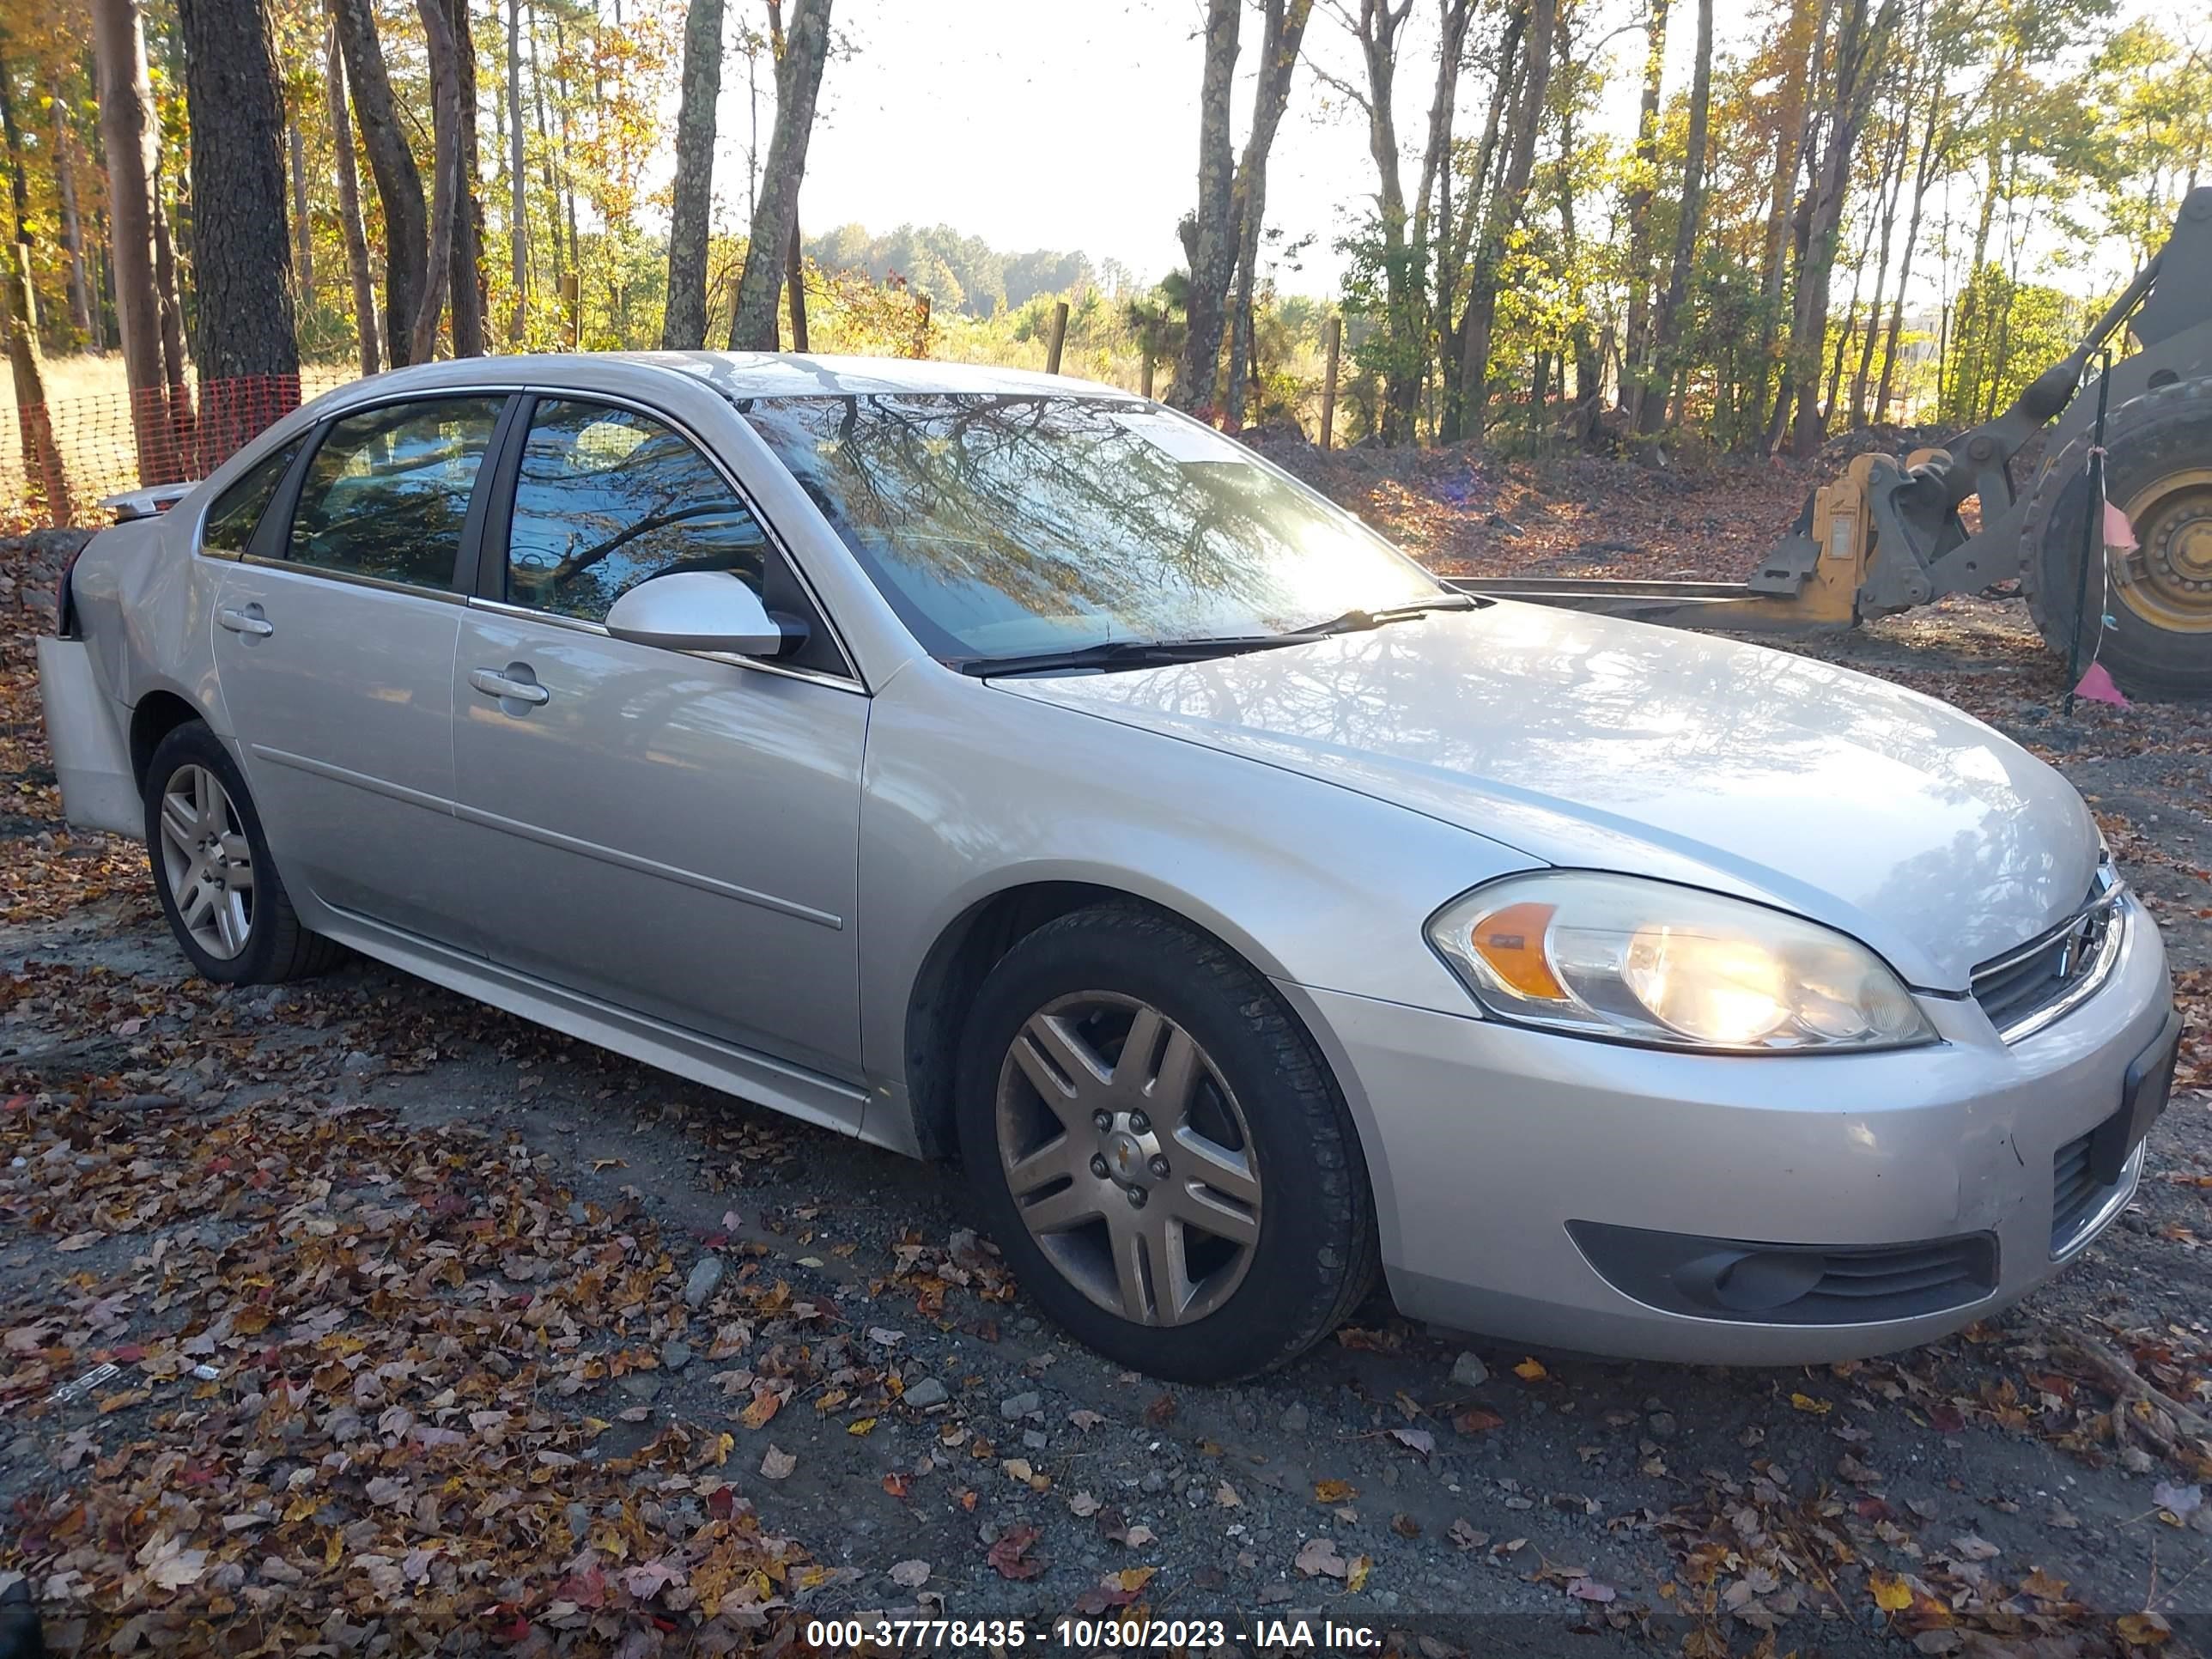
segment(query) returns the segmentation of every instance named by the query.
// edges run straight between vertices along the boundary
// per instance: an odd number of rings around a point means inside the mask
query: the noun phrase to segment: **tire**
[[[961,1152],[986,1221],[1024,1288],[1069,1334],[1122,1365],[1169,1380],[1212,1384],[1255,1376],[1289,1362],[1340,1323],[1373,1285],[1378,1255],[1371,1188],[1355,1131],[1334,1079],[1313,1042],[1266,980],[1221,944],[1158,910],[1131,902],[1066,915],[1021,939],[980,987],[964,1030],[955,1103]],[[1129,1239],[1146,1240],[1140,1269]]]
[[[304,928],[292,907],[242,776],[227,749],[204,724],[194,720],[173,729],[157,745],[144,777],[145,833],[154,882],[173,936],[202,977],[223,984],[272,984],[323,972],[342,958],[342,947]]]
[[[2088,602],[2115,619],[2098,646],[2098,614],[2090,614],[2081,636],[2084,659],[2094,653],[2124,691],[2154,699],[2212,698],[2212,380],[2199,380],[2171,386],[2129,402],[2107,417],[2106,498],[2134,516],[2142,552],[2112,560],[2113,586],[2104,591],[2092,565]],[[2046,643],[2063,656],[2074,638],[2082,536],[2090,499],[2086,463],[2094,434],[2084,431],[2046,464],[2024,529],[2031,612]]]

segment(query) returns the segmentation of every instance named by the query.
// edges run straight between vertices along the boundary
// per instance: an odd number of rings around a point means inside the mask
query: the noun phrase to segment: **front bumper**
[[[1708,1363],[1802,1364],[1855,1358],[1934,1340],[2012,1302],[2048,1278],[2124,1210],[2142,1166],[2140,1148],[2115,1182],[2065,1217],[2053,1181],[2059,1154],[2117,1112],[2129,1066],[2161,1032],[2172,1004],[2164,951],[2154,925],[2131,896],[2121,955],[2102,989],[2056,1024],[2008,1048],[1972,1000],[1921,999],[1943,1042],[1916,1049],[1866,1054],[1709,1056],[1610,1045],[1304,987],[1283,986],[1329,1054],[1359,1127],[1376,1194],[1383,1259],[1394,1298],[1407,1316],[1498,1337],[1604,1354]],[[1788,1246],[1887,1247],[1981,1236],[1995,1244],[1988,1288],[1938,1312],[1848,1322],[1769,1322],[1755,1316],[1704,1316],[1630,1296],[1600,1272],[1569,1231],[1576,1223]]]

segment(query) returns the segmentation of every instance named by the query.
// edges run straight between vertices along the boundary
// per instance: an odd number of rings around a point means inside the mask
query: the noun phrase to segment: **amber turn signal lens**
[[[1551,969],[1546,952],[1546,936],[1557,907],[1547,902],[1525,902],[1512,903],[1476,919],[1469,929],[1469,945],[1506,986],[1524,997],[1565,1001],[1569,994]]]

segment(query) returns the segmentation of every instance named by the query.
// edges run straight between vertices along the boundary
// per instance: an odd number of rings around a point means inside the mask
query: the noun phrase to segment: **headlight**
[[[1566,1031],[1669,1047],[1752,1052],[1900,1047],[1935,1040],[1936,1033],[1896,974],[1863,945],[1828,928],[1762,906],[1656,881],[1590,872],[1542,872],[1491,883],[1449,903],[1429,922],[1429,938],[1486,1010],[1507,1018]]]

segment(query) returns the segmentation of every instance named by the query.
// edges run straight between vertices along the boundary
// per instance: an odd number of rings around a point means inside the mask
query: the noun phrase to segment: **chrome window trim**
[[[856,679],[724,652],[695,650],[673,653],[702,659],[817,684],[850,695],[865,697],[872,695]],[[604,624],[475,596],[459,596],[471,609],[609,640],[615,639]]]
[[[526,394],[542,398],[585,400],[629,410],[663,422],[692,445],[708,462],[747,512],[750,514],[821,617],[847,672],[838,676],[712,653],[685,653],[795,678],[814,680],[872,696],[835,616],[787,540],[711,444],[686,422],[664,409],[626,395],[586,387],[534,382],[523,389]],[[514,613],[539,618],[556,614],[507,605]],[[526,428],[521,441],[526,448],[529,434]]]
[[[229,556],[233,562],[270,570],[292,573],[316,579],[455,605],[465,604],[468,596],[450,589],[434,589],[354,573],[334,570],[294,559],[272,559],[248,553]]]

